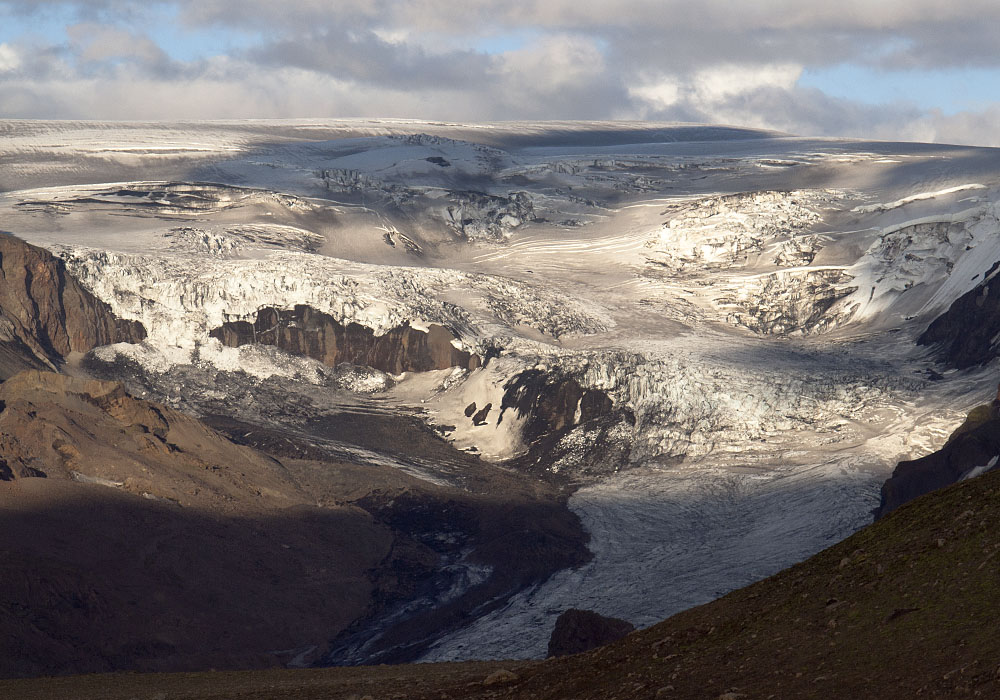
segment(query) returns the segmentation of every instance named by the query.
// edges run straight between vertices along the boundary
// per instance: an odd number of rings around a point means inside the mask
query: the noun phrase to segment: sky
[[[460,121],[568,119],[665,120],[767,128],[806,136],[836,136],[1000,146],[1000,2],[993,0],[593,0],[187,0],[0,0],[0,118],[132,120],[385,117]]]

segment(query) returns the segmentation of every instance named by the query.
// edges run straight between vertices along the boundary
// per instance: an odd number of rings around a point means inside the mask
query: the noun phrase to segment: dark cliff
[[[331,367],[346,362],[395,374],[406,371],[424,371],[457,367],[476,369],[481,363],[478,356],[457,348],[451,342],[456,338],[446,327],[431,324],[427,333],[404,324],[378,336],[373,330],[356,323],[343,324],[327,314],[317,311],[306,305],[297,305],[292,309],[261,308],[253,322],[233,321],[211,331],[211,336],[232,347],[255,343],[271,345],[296,355],[305,356],[318,360]]]
[[[20,369],[45,367],[57,363],[72,352],[85,352],[97,346],[118,342],[139,342],[147,336],[141,323],[118,319],[106,304],[98,300],[69,275],[63,262],[44,249],[26,243],[9,234],[0,234],[0,379],[5,379]]]
[[[995,340],[1000,332],[1000,275],[995,274],[1000,266],[999,260],[989,268],[979,285],[953,302],[947,311],[932,322],[925,332],[918,338],[917,343],[924,346],[938,346],[937,353],[940,360],[953,367],[963,369],[987,363],[999,355]]]
[[[946,444],[938,451],[919,459],[900,462],[882,488],[880,505],[874,514],[877,520],[907,502],[932,491],[952,484],[993,467],[1000,457],[1000,420],[990,415],[986,416],[987,420],[972,421],[975,410],[967,422],[955,432]]]
[[[513,462],[516,466],[534,471],[546,471],[561,459],[572,458],[575,472],[582,474],[605,474],[617,471],[628,463],[629,445],[610,435],[624,425],[630,427],[635,425],[635,417],[628,407],[616,406],[605,391],[583,387],[576,378],[532,368],[516,375],[506,383],[497,423],[501,423],[508,411],[519,417],[526,418],[522,428],[522,438],[529,448],[527,453]],[[573,429],[580,429],[585,438],[578,447],[563,445],[561,440]]]

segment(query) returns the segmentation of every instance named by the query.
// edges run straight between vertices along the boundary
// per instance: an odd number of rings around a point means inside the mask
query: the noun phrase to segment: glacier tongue
[[[454,661],[481,658],[542,658],[557,615],[568,607],[579,607],[626,619],[643,628],[670,615],[711,600],[735,588],[755,582],[852,534],[878,504],[876,494],[884,477],[880,470],[863,470],[849,457],[810,467],[775,464],[756,474],[742,474],[711,468],[677,468],[666,471],[628,472],[579,490],[569,503],[590,532],[594,560],[580,569],[559,572],[542,585],[520,593],[500,609],[481,618],[431,648],[421,661]]]

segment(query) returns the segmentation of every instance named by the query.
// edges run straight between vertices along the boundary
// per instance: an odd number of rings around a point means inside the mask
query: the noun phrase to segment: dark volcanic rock
[[[527,454],[514,461],[521,468],[553,470],[552,465],[559,461],[572,463],[574,474],[602,474],[615,472],[627,463],[630,444],[620,438],[622,432],[628,433],[635,422],[635,415],[626,407],[616,407],[605,391],[583,387],[575,377],[531,369],[515,376],[506,383],[497,423],[501,423],[507,410],[511,410],[519,417],[526,418],[522,428],[522,438],[529,447]],[[569,446],[561,440],[573,430],[579,431],[581,439]]]
[[[624,620],[603,616],[595,612],[577,609],[568,609],[558,617],[548,645],[548,657],[559,657],[584,652],[620,639],[634,630],[634,625]]]
[[[531,369],[517,375],[506,384],[501,407],[501,421],[505,410],[515,409],[520,416],[530,415],[522,436],[528,443],[550,433],[562,431],[578,423],[583,423],[611,412],[613,403],[604,391],[585,389],[573,377],[556,377],[537,369]]]
[[[916,460],[900,462],[882,488],[880,505],[875,514],[876,519],[880,518],[907,502],[936,489],[955,483],[978,468],[986,468],[997,460],[1000,450],[1000,419],[992,418],[974,428],[963,432],[957,431],[941,450]]]
[[[107,305],[98,300],[67,273],[64,263],[44,249],[26,243],[9,234],[0,234],[0,370],[0,379],[5,379],[21,369],[37,369],[52,365],[73,352],[85,352],[97,346],[118,342],[139,342],[147,336],[141,323],[117,319]]]
[[[451,342],[456,338],[446,327],[432,324],[426,332],[411,327],[407,324],[394,328],[382,335],[376,335],[372,329],[353,322],[346,326],[327,314],[317,311],[306,305],[296,305],[292,310],[265,308],[259,310],[253,323],[245,321],[233,321],[211,331],[211,336],[232,347],[255,343],[272,345],[291,353],[316,359],[331,367],[346,362],[395,374],[406,371],[424,371],[454,367],[474,369],[481,365],[479,356],[457,348]]]
[[[492,408],[492,403],[487,403],[482,409],[477,412],[472,417],[473,424],[477,426],[484,425],[486,424],[488,416]]]
[[[1000,260],[991,266],[978,286],[953,302],[948,311],[936,319],[918,339],[917,344],[925,346],[939,345],[938,355],[941,360],[953,367],[960,369],[986,364],[1000,354],[995,340],[1000,332],[1000,275],[995,274],[1000,266]]]

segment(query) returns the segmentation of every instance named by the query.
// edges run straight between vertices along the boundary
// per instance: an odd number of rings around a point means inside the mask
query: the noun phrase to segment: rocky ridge
[[[18,369],[43,366],[52,368],[73,352],[86,352],[97,346],[120,342],[139,342],[147,336],[142,324],[117,318],[107,304],[97,299],[68,273],[65,264],[46,250],[26,243],[8,234],[0,234],[0,311],[0,380]]]
[[[958,369],[964,369],[989,363],[998,356],[997,338],[1000,333],[1000,278],[997,273],[1000,269],[1000,261],[996,261],[983,272],[982,279],[974,288],[955,300],[945,312],[931,323],[917,341],[919,345],[933,347],[941,362]]]
[[[292,354],[313,358],[332,368],[345,362],[393,374],[458,367],[472,371],[481,365],[480,357],[458,347],[459,341],[446,327],[431,323],[426,330],[417,329],[406,323],[376,336],[373,330],[356,323],[342,324],[328,314],[316,311],[307,305],[296,305],[291,309],[263,308],[258,311],[253,321],[230,321],[211,331],[209,335],[229,347],[257,344],[272,345]]]

